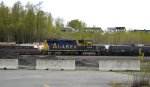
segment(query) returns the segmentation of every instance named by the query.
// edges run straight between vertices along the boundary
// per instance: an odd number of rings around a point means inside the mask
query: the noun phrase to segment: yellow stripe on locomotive
[[[76,45],[58,45],[55,43],[54,42],[53,48],[56,49],[60,49],[58,48],[63,49],[76,49]]]
[[[47,40],[45,40],[44,43],[44,49],[42,50],[47,51],[49,50],[49,46],[47,42]]]

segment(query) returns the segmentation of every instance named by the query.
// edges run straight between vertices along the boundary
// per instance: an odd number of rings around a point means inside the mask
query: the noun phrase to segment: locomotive
[[[97,47],[96,44],[93,43],[92,40],[45,40],[44,44],[44,48],[42,52],[43,52],[43,54],[58,55],[96,55],[97,51]]]

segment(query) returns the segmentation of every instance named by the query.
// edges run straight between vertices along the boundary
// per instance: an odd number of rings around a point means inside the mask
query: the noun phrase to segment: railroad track
[[[57,58],[62,59],[88,59],[92,60],[92,59],[96,60],[103,59],[110,59],[108,60],[112,59],[112,60],[116,59],[120,60],[125,59],[131,60],[138,59],[138,56],[56,56]],[[150,60],[150,57],[143,57],[144,60]]]
[[[33,57],[39,58],[43,58],[56,59],[69,59],[82,60],[84,59],[89,60],[98,60],[105,59],[108,60],[106,59],[111,60],[109,59],[113,60],[117,59],[118,60],[123,60],[121,59],[130,60],[134,60],[138,59],[138,56],[58,56],[44,55],[30,55],[30,57],[35,56]],[[144,61],[150,61],[150,57],[146,56],[147,57],[143,57]]]

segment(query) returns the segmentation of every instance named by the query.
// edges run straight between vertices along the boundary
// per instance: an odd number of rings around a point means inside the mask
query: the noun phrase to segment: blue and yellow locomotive
[[[95,55],[97,51],[97,47],[96,44],[93,43],[92,40],[51,40],[47,39],[49,40],[45,40],[43,52],[44,52],[44,54],[59,55]]]

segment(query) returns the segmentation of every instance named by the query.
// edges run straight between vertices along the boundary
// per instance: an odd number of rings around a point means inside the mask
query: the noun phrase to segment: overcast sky
[[[87,26],[91,26],[92,27],[93,25],[97,27],[101,27],[103,28],[121,26],[129,28],[144,29],[150,29],[150,0],[20,0],[24,6],[28,1],[34,4],[36,4],[41,1],[43,2],[42,6],[41,6],[44,11],[49,12],[51,13],[54,18],[55,18],[59,17],[64,19],[64,20],[65,25],[68,21],[75,19],[77,19],[81,20],[87,24]],[[14,3],[18,1],[19,0],[0,0],[0,1],[4,1],[4,2],[6,5],[11,7]]]

